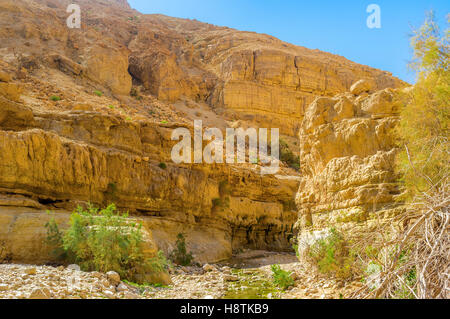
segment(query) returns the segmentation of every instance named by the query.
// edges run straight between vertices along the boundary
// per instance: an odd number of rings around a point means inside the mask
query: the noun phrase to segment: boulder
[[[117,272],[113,271],[110,271],[106,273],[106,275],[110,283],[115,286],[119,285],[121,280],[120,276]]]
[[[365,92],[369,92],[374,89],[374,84],[373,82],[368,80],[362,79],[353,84],[350,88],[350,92],[355,95],[360,95],[360,94]]]
[[[20,96],[22,92],[22,88],[16,84],[12,83],[0,82],[0,96],[3,96],[8,99],[17,102],[20,100]]]
[[[9,75],[9,74],[2,71],[0,71],[0,82],[10,82],[12,79],[11,75]]]

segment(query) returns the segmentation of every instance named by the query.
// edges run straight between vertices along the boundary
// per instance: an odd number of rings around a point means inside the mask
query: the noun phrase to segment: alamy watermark
[[[75,4],[70,4],[65,11],[71,15],[67,18],[66,23],[69,29],[77,29],[81,28],[81,9],[79,5]]]
[[[375,4],[371,4],[366,8],[366,12],[371,14],[367,17],[366,23],[368,28],[373,29],[375,28],[380,29],[381,27],[381,9],[379,5]]]

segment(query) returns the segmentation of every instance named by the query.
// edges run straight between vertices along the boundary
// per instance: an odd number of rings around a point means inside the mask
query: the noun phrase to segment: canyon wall
[[[299,135],[301,151],[301,166],[302,176],[296,200],[299,211],[299,219],[295,226],[298,236],[299,252],[305,251],[315,241],[328,235],[330,228],[340,229],[346,236],[356,238],[362,234],[375,231],[377,226],[387,221],[403,209],[398,199],[401,194],[401,188],[394,170],[395,158],[398,148],[393,135],[395,127],[399,120],[399,112],[400,104],[397,90],[387,89],[368,94],[365,82],[358,82],[350,92],[330,98],[318,98],[307,108]]]
[[[283,136],[294,140],[301,129],[302,179],[297,201],[302,219],[320,225],[314,216],[328,216],[330,212],[368,205],[377,197],[377,208],[389,205],[396,191],[389,167],[394,152],[389,140],[384,140],[384,135],[396,121],[391,109],[381,111],[377,103],[391,94],[390,89],[369,95],[332,97],[347,91],[360,78],[371,84],[369,92],[405,86],[403,82],[382,71],[354,63],[342,57],[289,44],[270,36],[159,15],[144,15],[130,8],[126,1],[81,1],[82,29],[69,29],[66,25],[68,0],[3,0],[0,6],[0,259],[13,262],[44,263],[50,260],[48,249],[44,244],[47,211],[53,211],[62,225],[66,225],[69,214],[77,205],[85,205],[90,202],[101,207],[111,202],[143,222],[150,237],[149,251],[160,249],[169,254],[179,233],[186,233],[188,248],[199,262],[213,262],[229,258],[233,250],[244,248],[289,250],[297,215],[294,200],[301,174],[284,165],[278,175],[260,176],[260,164],[230,165],[175,165],[170,158],[172,129],[179,127],[191,128],[193,119],[203,119],[205,126],[222,128],[232,126],[279,127]],[[345,173],[364,171],[365,177],[346,177]],[[327,205],[334,205],[332,210],[326,210]]]

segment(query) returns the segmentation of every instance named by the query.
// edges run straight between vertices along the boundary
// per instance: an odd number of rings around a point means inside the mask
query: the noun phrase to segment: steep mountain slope
[[[178,233],[186,233],[189,247],[199,262],[223,260],[230,257],[233,249],[248,248],[290,250],[289,242],[297,216],[294,200],[300,174],[286,166],[276,176],[260,176],[258,164],[232,165],[175,165],[170,158],[172,128],[181,127],[192,128],[192,119],[202,119],[205,126],[224,128],[240,126],[278,127],[293,149],[308,105],[318,96],[330,96],[348,91],[352,84],[362,78],[372,83],[373,90],[403,86],[404,83],[385,72],[351,62],[341,57],[288,44],[269,36],[158,15],[144,15],[130,8],[125,1],[81,1],[82,29],[69,29],[66,25],[68,1],[44,0],[5,0],[0,3],[0,160],[0,241],[3,260],[42,263],[49,260],[48,248],[43,245],[47,209],[55,211],[62,224],[66,223],[68,214],[76,205],[92,202],[100,206],[112,202],[144,221],[154,247],[170,252]]]

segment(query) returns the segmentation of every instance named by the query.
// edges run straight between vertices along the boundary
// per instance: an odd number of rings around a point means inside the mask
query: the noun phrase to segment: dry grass
[[[365,286],[353,294],[353,298],[393,298],[446,299],[450,296],[449,278],[450,274],[449,258],[450,252],[450,243],[449,224],[450,218],[449,205],[450,201],[448,176],[440,186],[434,187],[428,192],[418,196],[405,212],[395,217],[392,223],[383,226],[377,231],[380,251],[374,262],[381,267],[380,272],[375,276],[370,277]]]

